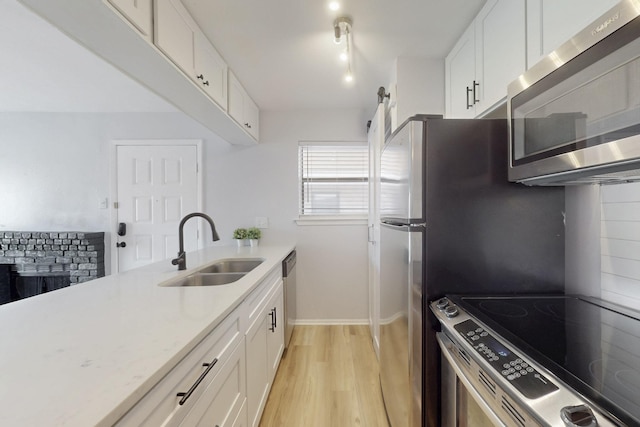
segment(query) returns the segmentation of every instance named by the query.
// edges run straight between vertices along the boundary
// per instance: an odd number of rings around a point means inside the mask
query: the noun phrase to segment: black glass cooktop
[[[570,296],[528,297],[483,297],[451,296],[452,300],[470,314],[476,317],[526,354],[551,371],[567,384],[629,425],[640,425],[640,320],[631,312],[594,299]]]

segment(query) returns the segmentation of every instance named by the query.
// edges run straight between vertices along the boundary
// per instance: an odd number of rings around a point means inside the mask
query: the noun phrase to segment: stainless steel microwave
[[[509,85],[507,101],[509,125],[509,180],[531,185],[565,185],[585,183],[606,183],[640,180],[640,0],[624,0],[570,40],[551,53]]]

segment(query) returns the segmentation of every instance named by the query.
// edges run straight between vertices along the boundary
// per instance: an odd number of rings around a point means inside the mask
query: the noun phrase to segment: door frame
[[[108,245],[109,249],[105,251],[105,256],[111,259],[105,259],[105,264],[110,266],[111,270],[108,274],[116,274],[118,271],[118,262],[117,249],[115,245],[116,240],[118,221],[117,209],[114,204],[117,200],[117,150],[119,146],[196,146],[196,171],[197,189],[196,194],[198,211],[202,212],[203,206],[203,188],[204,180],[202,171],[203,159],[203,141],[199,139],[124,139],[122,140],[112,140],[110,146],[109,166],[110,172],[110,185],[108,206],[109,210],[109,230],[106,234],[105,239],[105,245]],[[198,238],[198,250],[203,248],[203,239]],[[198,234],[201,236],[200,224],[198,224]]]

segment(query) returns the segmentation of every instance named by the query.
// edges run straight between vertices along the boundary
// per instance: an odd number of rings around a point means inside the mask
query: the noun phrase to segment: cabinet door
[[[476,102],[476,114],[481,114],[506,99],[508,85],[521,74],[525,71],[526,62],[525,49],[526,43],[525,22],[525,0],[489,0],[475,19],[476,73],[476,80],[478,84],[475,89]]]
[[[152,24],[152,0],[108,0],[119,12],[147,38],[151,38]]]
[[[182,421],[199,403],[204,394],[211,394],[210,388],[212,382],[220,385],[220,378],[225,378],[229,376],[228,371],[230,365],[235,363],[236,357],[243,357],[244,351],[241,315],[241,310],[235,310],[219,325],[142,398],[135,406],[116,423],[116,427],[156,427],[161,425],[167,427],[179,425]],[[178,403],[183,398],[177,394],[186,392],[196,383],[198,384],[183,404]],[[245,384],[243,376],[242,385],[242,395],[244,396]],[[202,363],[214,363],[211,367],[205,367]],[[244,365],[242,370],[238,375],[244,375]]]
[[[529,68],[562,44],[569,40],[609,9],[617,4],[619,0],[527,0],[527,50],[528,54],[527,61],[527,67]]]
[[[269,367],[266,353],[268,329],[270,325],[270,321],[265,310],[260,317],[248,331],[246,337],[246,348],[247,400],[248,420],[249,426],[254,427],[259,424],[262,409],[266,401],[269,385]]]
[[[245,121],[244,125],[250,135],[251,134],[257,141],[259,138],[259,110],[257,106],[249,96],[245,92],[244,107],[244,115]]]
[[[269,328],[267,340],[267,355],[269,371],[269,383],[272,383],[278,368],[281,357],[284,351],[284,329],[286,320],[284,316],[283,288],[281,283],[279,289],[274,295],[267,306],[270,314],[268,321],[271,322],[271,327]]]
[[[194,60],[195,38],[195,30],[193,27],[192,20],[188,13],[179,0],[155,0],[155,13],[154,44],[171,60],[191,78],[193,78],[195,70]]]
[[[244,404],[246,392],[245,363],[245,349],[241,342],[233,352],[220,371],[194,405],[180,425],[186,427],[233,427]]]
[[[244,90],[240,83],[232,72],[229,72],[228,81],[229,88],[228,91],[228,114],[241,125],[244,118]]]
[[[227,66],[223,59],[206,37],[199,31],[195,40],[195,63],[196,81],[213,100],[225,111],[227,107]]]
[[[475,78],[475,35],[473,23],[463,34],[445,60],[445,75],[446,93],[445,97],[446,105],[446,118],[473,118],[475,115],[475,108],[473,104],[473,86]]]
[[[251,99],[248,94],[239,81],[231,71],[228,75],[229,86],[228,99],[228,114],[244,129],[257,140],[259,136],[259,111],[257,105]]]

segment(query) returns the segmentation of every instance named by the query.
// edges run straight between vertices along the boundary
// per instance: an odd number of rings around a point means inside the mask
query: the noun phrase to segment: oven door
[[[443,333],[437,333],[437,339],[442,352],[441,375],[441,399],[442,427],[504,427],[508,426],[496,414],[492,408],[468,379],[469,372],[465,360],[468,356]]]

